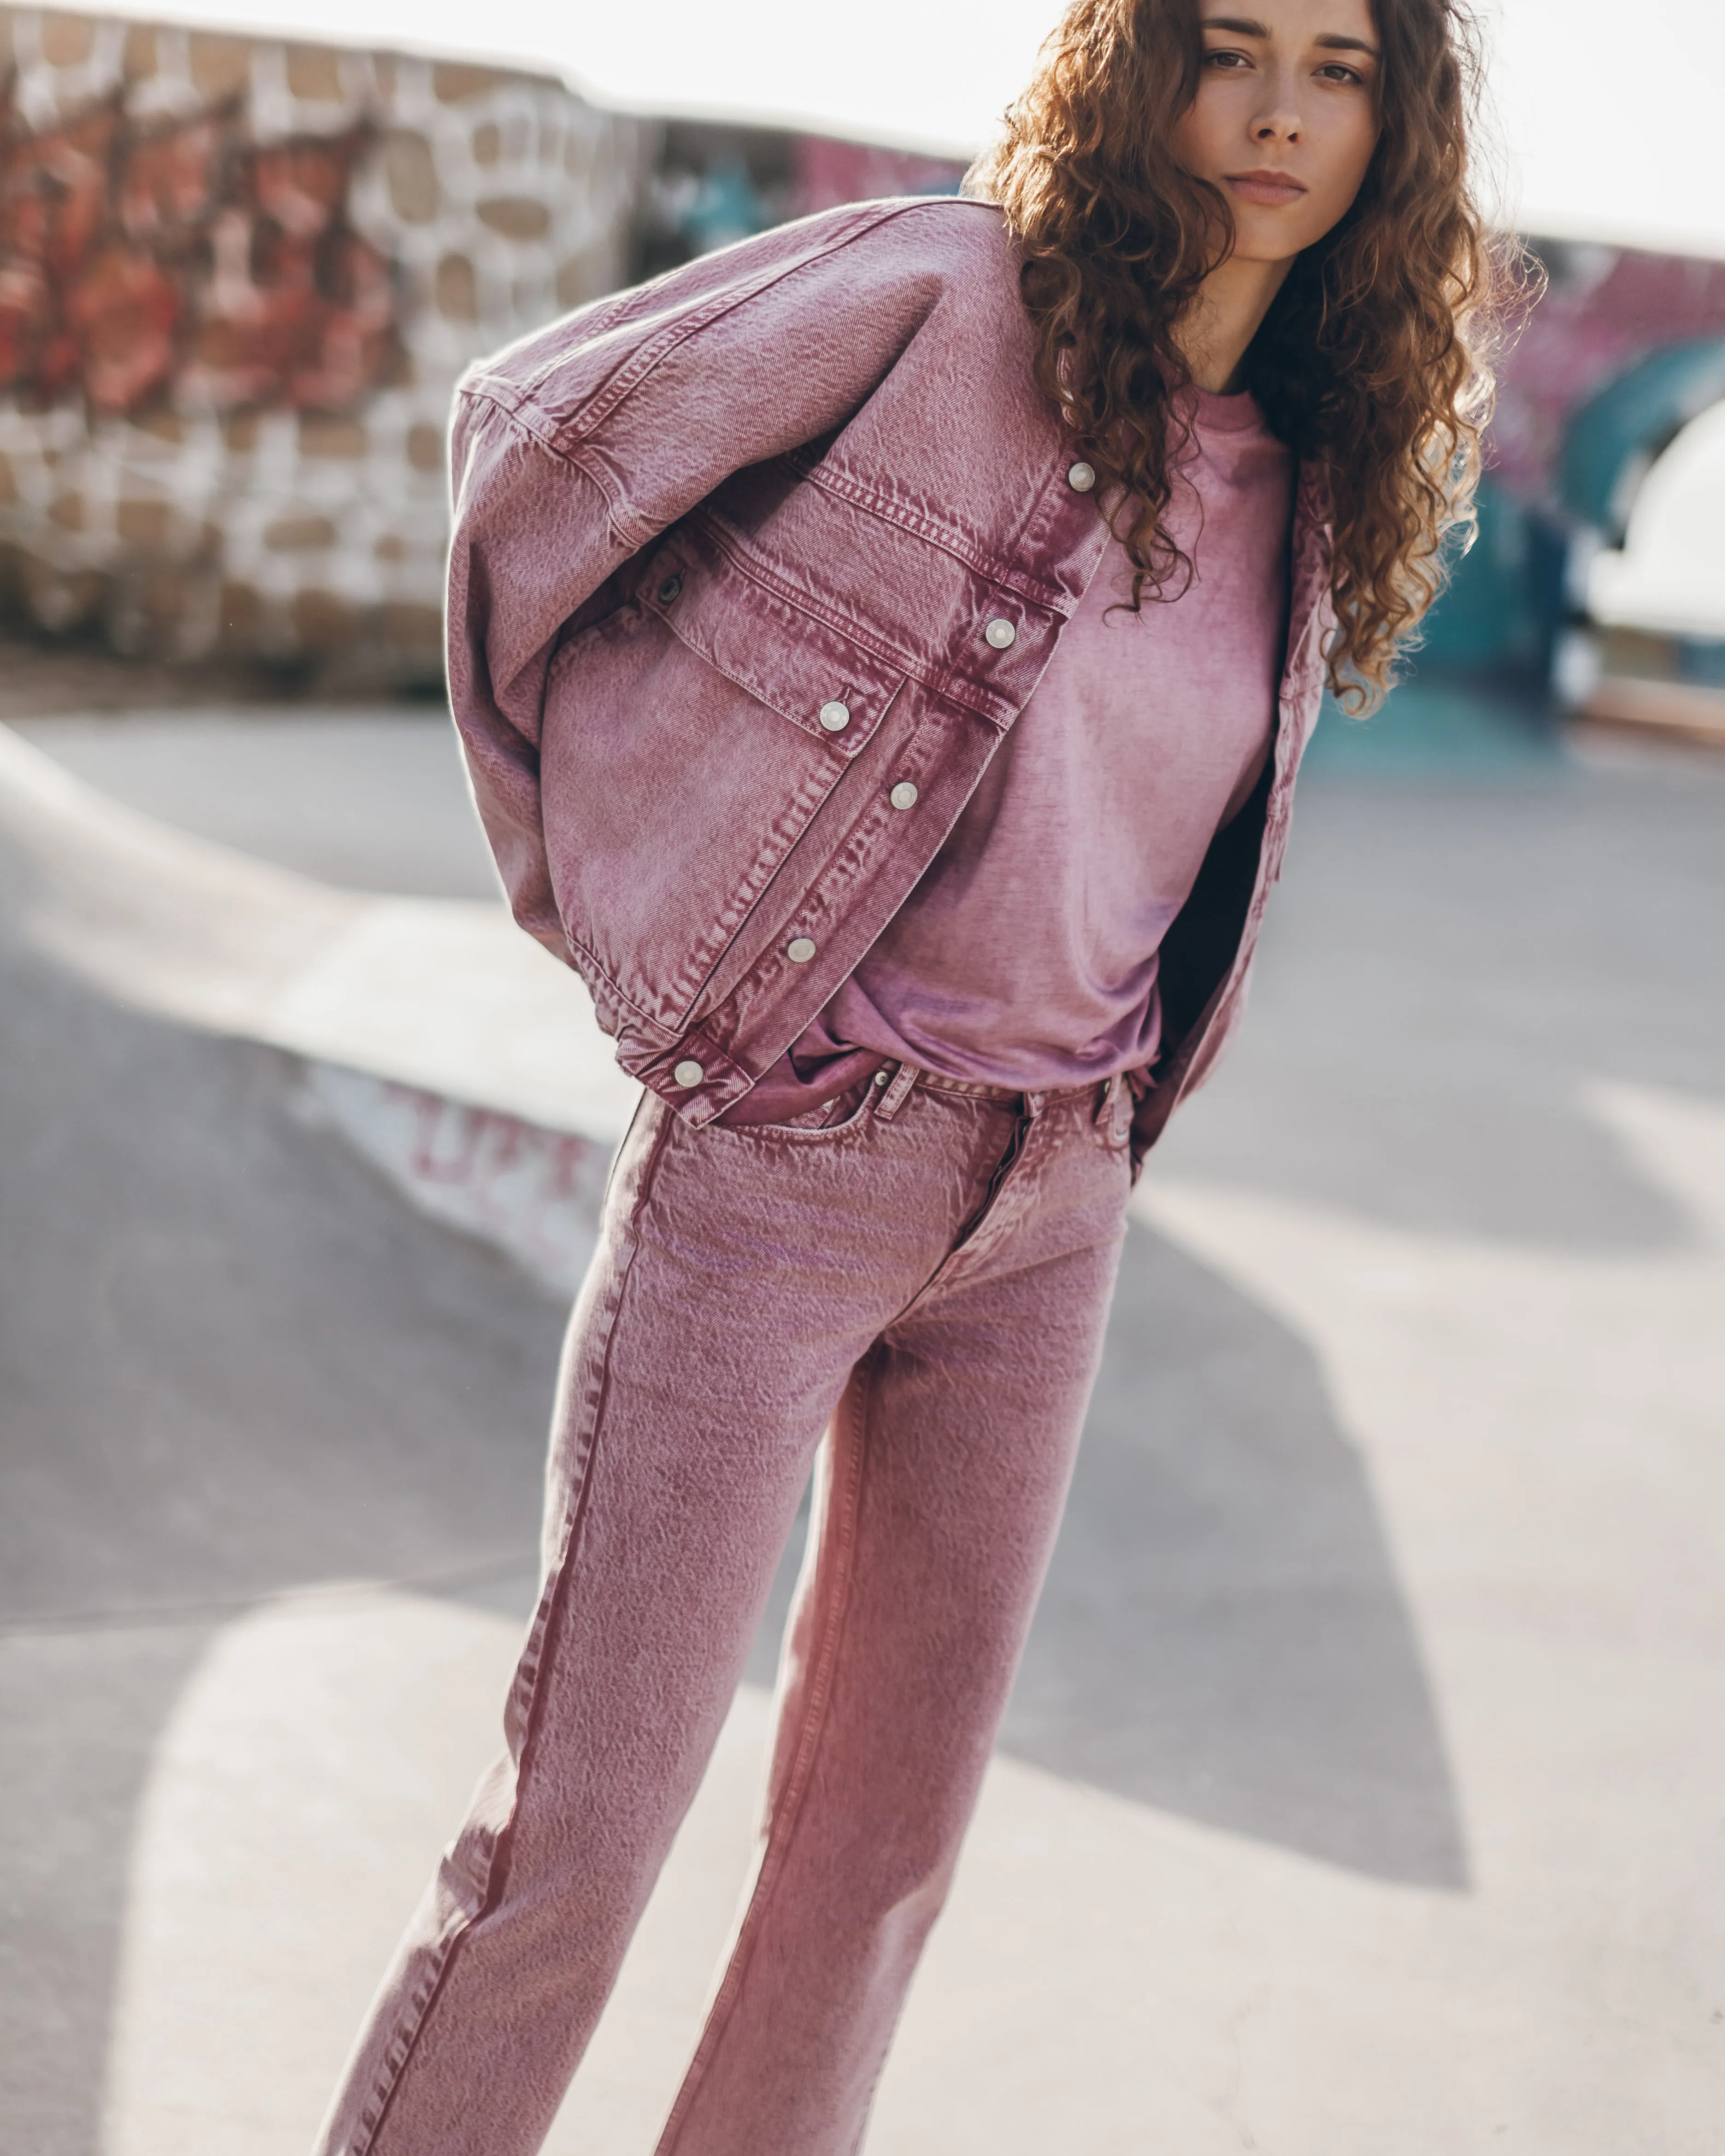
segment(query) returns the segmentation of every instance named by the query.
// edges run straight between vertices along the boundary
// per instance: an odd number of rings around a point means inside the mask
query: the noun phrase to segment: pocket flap
[[[636,592],[639,602],[715,670],[828,747],[838,759],[851,758],[870,738],[904,678],[902,671],[876,658],[833,626],[781,597],[737,565],[708,535],[685,526],[654,553]]]

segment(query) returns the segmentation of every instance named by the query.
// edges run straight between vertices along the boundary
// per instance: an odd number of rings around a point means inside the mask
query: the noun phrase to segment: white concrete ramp
[[[0,727],[0,832],[25,880],[20,926],[29,943],[121,1004],[386,1078],[443,1097],[614,1142],[627,1122],[638,1089],[618,1070],[578,980],[516,927],[501,901],[372,896],[340,891],[182,832],[111,803],[9,730]]]
[[[516,928],[501,900],[381,895],[339,889],[121,807],[9,730],[0,726],[0,836],[23,882],[18,924],[25,943],[116,1004],[214,1034],[269,1044],[305,1061],[305,1111],[334,1125],[424,1211],[497,1245],[538,1277],[571,1293],[586,1265],[608,1159],[632,1114],[639,1088],[619,1069],[578,979]],[[90,731],[74,721],[49,732],[69,732],[89,754]],[[123,722],[105,721],[95,732],[121,736]]]

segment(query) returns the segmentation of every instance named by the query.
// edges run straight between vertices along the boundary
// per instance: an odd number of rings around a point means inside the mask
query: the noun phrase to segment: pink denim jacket
[[[765,234],[580,311],[472,370],[461,386],[454,432],[455,511],[449,595],[449,685],[480,810],[519,922],[584,977],[622,1065],[698,1125],[735,1103],[800,1034],[875,941],[932,860],[999,742],[1028,700],[1104,550],[1105,523],[1064,423],[1034,385],[1014,248],[994,208],[942,198],[849,206]],[[1181,1096],[1205,1075],[1238,1014],[1265,901],[1285,849],[1295,772],[1320,701],[1329,562],[1310,470],[1301,472],[1293,525],[1291,615],[1273,763],[1250,806],[1219,837],[1162,952],[1165,1046],[1138,1101],[1132,1137],[1140,1159]]]

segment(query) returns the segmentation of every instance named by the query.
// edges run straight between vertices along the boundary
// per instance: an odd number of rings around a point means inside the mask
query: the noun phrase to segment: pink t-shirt
[[[1248,396],[1195,393],[1196,439],[1170,501],[1170,522],[1196,573],[1179,598],[1129,611],[1132,567],[1122,546],[1111,542],[1044,675],[939,853],[900,912],[814,1023],[748,1097],[737,1120],[780,1119],[841,1091],[885,1057],[952,1076],[1029,1090],[1068,1086],[1144,1065],[1158,1041],[1158,949],[1192,887],[1213,836],[1250,793],[1270,746],[1285,629],[1293,461]]]

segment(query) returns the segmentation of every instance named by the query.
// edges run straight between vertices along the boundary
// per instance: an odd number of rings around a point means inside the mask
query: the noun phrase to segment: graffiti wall
[[[343,654],[384,677],[436,673],[444,535],[444,434],[453,381],[470,360],[619,281],[628,269],[646,137],[637,124],[595,111],[556,80],[427,60],[0,7],[0,578],[8,604],[49,631],[89,628],[121,649],[192,658],[223,651],[287,660]]]
[[[648,274],[788,220],[851,203],[892,196],[955,193],[963,176],[963,165],[927,155],[775,129],[671,119],[664,126],[640,206],[639,269]]]
[[[1558,472],[1567,429],[1574,414],[1604,387],[1651,352],[1699,339],[1725,337],[1725,264],[1641,251],[1536,240],[1532,244],[1548,267],[1551,285],[1505,362],[1491,460],[1497,481],[1520,500],[1556,507],[1559,498]]]
[[[1455,564],[1452,584],[1428,622],[1418,665],[1423,672],[1450,667],[1511,674],[1538,688],[1553,678],[1568,631],[1581,621],[1577,558],[1599,541],[1570,495],[1576,434],[1595,403],[1656,355],[1725,341],[1725,264],[1654,253],[1538,240],[1529,243],[1548,271],[1551,285],[1504,361],[1481,505],[1479,544]],[[1670,427],[1642,441],[1623,480],[1632,488],[1670,439]],[[1677,641],[1667,639],[1655,656],[1661,670],[1681,670],[1689,660]],[[1575,701],[1575,691],[1558,680],[1560,701]]]
[[[556,80],[427,59],[0,6],[0,608],[48,632],[93,634],[125,652],[331,665],[380,682],[437,678],[445,510],[444,436],[453,382],[470,360],[619,283],[809,210],[878,194],[952,191],[961,168],[927,157],[793,133],[681,121],[652,126],[594,110]],[[1638,358],[1676,342],[1725,336],[1725,265],[1536,241],[1553,284],[1506,366],[1480,539],[1431,623],[1422,665],[1510,666],[1541,678],[1565,617],[1566,529],[1558,471],[1576,410]]]

